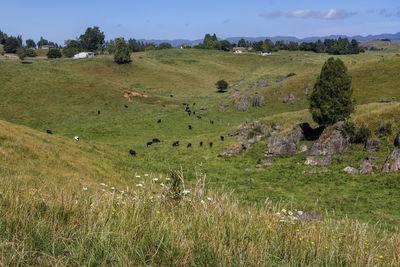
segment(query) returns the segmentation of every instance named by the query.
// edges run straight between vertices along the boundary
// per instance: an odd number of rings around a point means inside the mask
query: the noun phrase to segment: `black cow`
[[[210,142],[209,145],[211,149],[213,145],[213,142]]]
[[[136,156],[136,151],[131,149],[129,152],[131,154],[129,155]]]
[[[182,103],[183,106],[187,106],[189,104],[185,103]]]
[[[197,119],[202,119],[202,117],[200,116],[196,116]]]
[[[204,146],[203,145],[203,141],[200,141],[200,147]]]
[[[52,130],[46,130],[46,133],[49,134],[53,134]]]
[[[172,145],[173,146],[179,146],[179,141],[175,141]]]
[[[152,142],[147,142],[146,146],[147,144],[147,148],[148,147],[152,145],[154,143]]]
[[[196,102],[194,102],[193,105],[194,107],[196,104]]]
[[[99,110],[98,109],[97,114],[100,115],[101,111]]]
[[[161,123],[161,119],[159,119],[158,118],[157,123]]]
[[[212,120],[210,120],[210,124],[214,124],[214,121]]]
[[[193,112],[194,116],[196,113],[194,110]]]
[[[154,143],[158,143],[161,141],[157,138],[153,138],[152,141]]]
[[[174,97],[171,93],[170,96],[172,99]]]
[[[125,108],[128,108],[128,105],[124,105]]]
[[[224,141],[224,136],[220,136],[221,141]]]
[[[187,145],[187,149],[188,148],[192,147],[192,143],[189,142]]]
[[[188,127],[189,130],[192,130],[192,126],[190,124]]]

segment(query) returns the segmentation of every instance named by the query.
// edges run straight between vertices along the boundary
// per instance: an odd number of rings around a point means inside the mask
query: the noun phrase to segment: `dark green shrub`
[[[36,57],[37,55],[34,49],[29,48],[25,48],[25,53],[27,57]]]
[[[24,60],[24,59],[26,56],[25,48],[23,47],[18,47],[16,51],[16,53],[18,56],[20,60]]]
[[[228,83],[224,80],[219,80],[218,82],[217,80],[216,86],[218,90],[218,92],[225,92],[228,87]]]
[[[115,41],[116,45],[115,48],[114,61],[119,64],[126,64],[131,62],[131,60],[129,48],[126,42],[125,42],[124,38],[117,38]]]
[[[363,125],[359,128],[358,128],[356,133],[354,137],[353,143],[365,143],[371,136],[371,130],[367,127]]]
[[[66,47],[68,48],[64,48],[62,51],[63,56],[68,58],[72,58],[74,55],[78,53],[78,49],[77,49],[73,47]]]
[[[286,75],[288,76],[285,77],[291,77],[296,75],[296,74],[292,72]]]
[[[386,122],[386,123],[381,124],[379,128],[378,129],[378,133],[383,136],[387,136],[392,134],[392,124],[390,122]]]
[[[355,102],[352,96],[353,92],[353,89],[351,85],[351,77],[347,74],[347,69],[343,62],[339,59],[335,59],[332,57],[325,62],[314,86],[311,96],[309,109],[312,115],[314,121],[320,125],[327,126],[332,125],[337,122],[342,120],[346,120],[355,109]]]
[[[50,49],[47,54],[47,56],[49,59],[52,58],[60,58],[62,57],[61,52],[57,49]]]
[[[342,133],[346,138],[347,136],[350,140],[354,139],[354,138],[356,131],[356,127],[354,122],[349,121],[345,121],[342,127]]]

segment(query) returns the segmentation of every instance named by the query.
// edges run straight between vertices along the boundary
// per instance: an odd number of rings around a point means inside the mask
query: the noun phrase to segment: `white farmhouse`
[[[267,51],[262,51],[261,54],[263,56],[271,55],[273,53],[269,50]]]
[[[96,56],[96,54],[92,52],[81,52],[81,53],[74,55],[73,59],[74,58],[75,59],[88,58],[92,58]]]

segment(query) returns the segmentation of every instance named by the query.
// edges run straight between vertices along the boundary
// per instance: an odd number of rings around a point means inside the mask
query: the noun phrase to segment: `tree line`
[[[20,57],[29,56],[35,56],[36,54],[33,49],[37,47],[39,48],[46,45],[57,50],[62,49],[62,54],[54,51],[49,54],[54,57],[72,57],[76,54],[83,51],[88,51],[101,53],[116,54],[118,46],[117,41],[121,43],[125,43],[129,52],[137,52],[153,50],[169,49],[174,47],[170,43],[166,42],[156,45],[155,44],[141,41],[131,38],[126,41],[124,38],[118,38],[111,40],[105,41],[105,34],[96,26],[86,28],[85,32],[75,39],[66,40],[63,47],[54,42],[49,41],[41,37],[37,43],[31,39],[26,40],[25,45],[23,45],[22,35],[10,36],[0,30],[0,42],[3,46],[4,52],[9,53],[17,53]],[[237,44],[231,43],[227,40],[218,40],[215,33],[212,35],[208,33],[204,37],[203,42],[193,46],[193,48],[200,49],[207,49],[227,51],[231,51],[236,47],[242,47],[254,51],[277,51],[281,50],[300,51],[312,51],[316,53],[327,53],[335,55],[352,54],[357,54],[365,50],[359,47],[359,43],[354,39],[350,41],[346,38],[331,39],[319,40],[315,42],[305,42],[299,43],[291,41],[287,42],[278,39],[275,43],[269,39],[251,42],[243,38],[239,40]],[[184,46],[184,48],[192,48],[189,46]]]
[[[274,51],[282,50],[299,51],[312,51],[316,53],[327,53],[335,55],[352,54],[358,54],[364,50],[359,47],[359,43],[354,38],[350,41],[346,38],[340,38],[336,39],[326,39],[323,41],[319,40],[315,42],[306,42],[298,43],[293,41],[287,42],[278,39],[275,43],[268,39],[261,41],[250,42],[243,39],[239,40],[236,47],[243,47],[248,49],[250,48],[255,51],[263,51],[267,50]]]

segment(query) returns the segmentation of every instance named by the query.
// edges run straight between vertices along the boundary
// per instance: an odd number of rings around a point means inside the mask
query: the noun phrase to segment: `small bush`
[[[25,51],[27,57],[35,57],[37,56],[36,52],[32,49],[30,48],[26,48]]]
[[[16,53],[18,56],[20,60],[24,60],[24,59],[26,56],[25,48],[23,47],[19,47],[18,49],[17,47]]]
[[[390,122],[386,122],[386,123],[381,124],[379,128],[378,129],[378,133],[383,136],[387,136],[392,134],[392,124]]]
[[[353,143],[365,143],[371,136],[371,130],[367,127],[363,125],[362,125],[357,131],[355,136],[354,137]]]
[[[349,138],[351,143],[365,143],[371,136],[371,130],[367,127],[363,125],[361,127],[357,128],[354,122],[348,121],[347,121],[343,124],[342,128],[342,132],[344,136]]]
[[[296,75],[296,74],[292,72],[288,74],[287,75],[286,77],[288,77],[286,78],[291,77]]]
[[[61,52],[57,49],[50,49],[47,54],[47,57],[50,58],[60,58],[62,57]]]
[[[64,48],[62,51],[63,56],[68,58],[72,58],[74,55],[78,53],[78,50],[76,48],[72,47],[66,47],[68,48]]]
[[[351,140],[355,140],[354,139],[356,132],[356,127],[354,122],[349,121],[345,121],[342,127],[342,133],[343,135]]]

